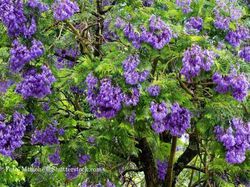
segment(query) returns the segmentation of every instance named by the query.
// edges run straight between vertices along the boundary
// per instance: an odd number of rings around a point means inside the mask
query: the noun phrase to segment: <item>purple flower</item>
[[[88,155],[80,155],[79,158],[79,164],[83,165],[87,163],[90,159],[90,156]]]
[[[11,86],[12,82],[11,80],[6,80],[4,81],[0,81],[0,94],[3,93],[5,93],[10,86]]]
[[[182,9],[183,13],[187,14],[188,13],[192,11],[192,9],[190,7],[192,0],[176,0],[176,5]]]
[[[38,158],[35,158],[35,160],[33,164],[31,165],[36,168],[40,168],[41,167],[41,163]]]
[[[136,115],[135,111],[132,111],[130,115],[127,115],[125,119],[132,125],[134,125],[136,119]]]
[[[157,160],[157,166],[158,174],[158,178],[163,181],[165,180],[165,177],[167,173],[167,169],[168,165],[166,161],[163,161]]]
[[[137,66],[140,64],[140,60],[138,55],[131,55],[125,59],[122,64],[123,64],[123,68],[125,80],[127,84],[133,85],[137,85],[140,82],[144,82],[148,77],[150,73],[148,70],[143,70],[145,71],[140,72],[136,70]]]
[[[235,31],[229,31],[226,36],[225,38],[228,42],[228,43],[234,47],[236,47],[240,45],[241,41],[242,41],[246,40],[250,38],[250,32],[248,28],[240,26],[239,25]]]
[[[32,58],[29,50],[26,46],[22,45],[18,40],[14,40],[12,44],[12,47],[10,51],[10,67],[11,71],[15,72],[19,72],[22,69],[26,63],[30,62]]]
[[[126,24],[123,30],[125,37],[127,37],[129,41],[131,41],[134,46],[134,47],[139,48],[140,48],[141,44],[140,40],[140,36],[139,33],[135,32],[135,30],[132,24],[128,23],[130,24]]]
[[[44,52],[44,47],[42,43],[43,42],[41,42],[37,40],[32,40],[32,45],[30,49],[30,54],[33,60],[34,59],[40,57]]]
[[[115,27],[120,29],[124,29],[124,26],[125,28],[126,22],[124,20],[119,17],[117,17],[115,23]]]
[[[220,126],[216,126],[214,131],[217,139],[219,141],[225,146],[226,150],[226,160],[228,163],[235,164],[243,163],[246,158],[245,154],[247,150],[250,150],[250,140],[249,136],[250,130],[250,122],[246,123],[242,120],[238,118],[233,118],[231,121],[229,128],[225,130],[221,127]]]
[[[94,144],[96,140],[94,136],[90,136],[87,138],[87,142],[90,144]]]
[[[113,185],[112,181],[111,183],[109,179],[108,178],[106,182],[106,187],[116,187],[114,183]]]
[[[154,15],[152,15],[149,20],[149,31],[142,27],[141,29],[142,31],[141,35],[140,40],[151,45],[153,48],[158,49],[162,49],[165,45],[169,43],[173,36],[172,32],[171,30],[161,18]]]
[[[187,32],[187,33],[191,34],[193,33],[197,33],[201,31],[202,30],[203,22],[202,18],[198,17],[191,17],[185,24],[185,28]]]
[[[214,22],[214,26],[218,29],[224,30],[228,30],[229,29],[230,19],[230,18],[222,16],[223,15],[217,14],[216,13],[216,17]]]
[[[125,59],[122,64],[123,66],[123,71],[126,72],[130,72],[135,71],[137,67],[140,63],[139,55],[131,55]]]
[[[248,82],[246,77],[242,74],[236,75],[238,74],[233,71],[228,75],[227,76],[223,76],[220,74],[216,72],[213,76],[213,82],[217,84],[216,88],[214,89],[218,92],[224,94],[230,91],[235,99],[240,102],[244,100],[248,94],[249,83]]]
[[[249,84],[246,78],[243,74],[241,74],[237,76],[232,79],[231,80],[230,82],[232,90],[232,94],[235,99],[239,101],[243,101],[245,99],[248,94]]]
[[[186,79],[188,80],[199,75],[202,69],[206,71],[209,71],[214,63],[215,54],[211,51],[207,50],[202,50],[202,48],[198,45],[192,45],[192,47],[186,50],[182,59],[183,65],[182,69],[181,70],[181,74],[185,75]]]
[[[90,74],[87,75],[89,76],[87,76],[85,81],[87,85],[88,89],[92,90],[96,88],[98,83],[98,79],[96,77],[95,78],[91,72]]]
[[[65,130],[63,128],[59,128],[61,129],[58,129],[58,135],[63,136],[65,134]]]
[[[31,22],[28,26],[26,23],[26,25],[23,29],[23,35],[27,38],[31,38],[32,35],[34,35],[37,29],[36,23],[34,17],[33,19],[32,17]]]
[[[64,131],[63,129],[58,129],[50,124],[45,130],[40,130],[36,129],[32,135],[31,142],[33,144],[51,145],[55,144],[59,144],[58,135],[63,135]]]
[[[139,103],[140,93],[138,88],[132,88],[131,93],[129,94],[125,94],[124,98],[124,102],[126,106],[135,106]]]
[[[150,71],[146,70],[145,70],[141,72],[140,71],[139,78],[139,82],[143,82],[146,81],[150,74]]]
[[[44,12],[48,10],[49,9],[48,5],[47,5],[43,3],[39,1],[41,0],[28,0],[27,5],[32,8],[39,8],[37,9],[41,12]]]
[[[154,4],[154,0],[143,0],[143,6],[148,7],[152,6]]]
[[[43,102],[42,105],[43,110],[45,111],[49,111],[50,107],[49,102]]]
[[[102,6],[104,7],[105,6],[109,6],[111,4],[110,1],[111,0],[102,0]]]
[[[9,121],[8,122],[5,116],[6,115],[0,115],[0,153],[5,156],[12,156],[12,154],[15,150],[16,149],[22,146],[23,142],[22,139],[24,136],[27,124],[25,118],[25,116],[17,112],[16,112],[12,115],[12,119]]]
[[[171,108],[171,113],[168,114],[165,125],[166,130],[169,130],[172,136],[176,136],[180,137],[185,133],[187,129],[191,127],[191,114],[186,108],[180,107],[181,106],[177,103],[174,103]]]
[[[68,19],[73,16],[76,12],[79,12],[79,7],[77,3],[73,1],[73,2],[70,0],[55,0],[54,5],[53,3],[52,7],[54,11],[54,18],[57,20],[62,21]]]
[[[56,165],[58,165],[62,164],[62,161],[60,157],[59,150],[60,149],[56,149],[56,150],[52,155],[51,153],[48,157],[49,161]]]
[[[56,49],[55,51],[57,59],[56,64],[55,64],[58,69],[67,68],[72,68],[74,66],[78,56],[80,55],[80,51],[79,51],[78,47],[71,47],[73,48],[69,47],[71,48],[61,49]]]
[[[24,30],[27,20],[24,14],[24,10],[23,1],[19,1],[1,0],[0,7],[0,18],[4,25],[7,27],[9,36],[14,37],[16,37],[24,33]]]
[[[152,86],[148,87],[147,92],[148,90],[149,95],[155,97],[159,95],[160,93],[160,86],[156,85],[150,85]]]
[[[75,178],[79,175],[79,168],[70,166],[69,165],[66,169],[66,178],[69,180],[71,180]]]
[[[215,90],[220,93],[224,93],[223,94],[229,91],[230,87],[230,85],[229,81],[227,77],[223,77],[222,75],[217,72],[213,75],[212,79],[213,77],[213,82],[217,84],[217,85],[215,89]]]
[[[94,83],[96,79],[91,74],[87,77],[86,82],[88,86],[87,95],[87,100],[91,108],[91,110],[95,115],[95,116],[99,118],[106,117],[104,118],[110,119],[116,116],[117,114],[121,109],[122,108],[123,94],[120,88],[118,87],[114,87],[112,84],[110,79],[103,79],[100,81],[100,85],[99,89],[95,88],[93,88],[92,80]]]
[[[166,130],[165,125],[163,120],[159,121],[155,120],[152,124],[152,128],[155,132],[159,134],[160,133],[164,132]]]
[[[25,65],[26,64],[32,60],[37,58],[41,56],[44,52],[44,48],[42,43],[41,42],[36,40],[32,40],[32,45],[30,49],[29,49],[25,46],[21,44],[18,40],[14,40],[12,44],[12,47],[10,53],[11,54],[10,61],[10,69],[14,72],[18,72],[23,69],[23,68]]]
[[[165,102],[160,103],[160,104],[152,102],[151,105],[150,109],[152,116],[155,121],[161,121],[166,117],[168,112],[167,107]]]
[[[229,43],[230,44],[234,47],[236,47],[240,45],[240,38],[237,32],[233,31],[229,31],[225,38]]]
[[[250,46],[248,46],[243,48],[242,48],[239,53],[240,58],[244,59],[246,63],[247,62],[250,63]]]
[[[41,68],[42,72],[40,73],[38,73],[35,69],[31,69],[24,74],[23,77],[24,78],[18,85],[17,83],[16,92],[20,94],[26,99],[31,97],[36,98],[43,98],[48,95],[51,94],[51,86],[54,81],[55,83],[55,78],[49,68],[45,66],[42,66]]]

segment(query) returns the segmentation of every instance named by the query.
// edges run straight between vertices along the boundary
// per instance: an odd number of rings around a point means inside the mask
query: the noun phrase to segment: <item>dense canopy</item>
[[[44,186],[93,187],[101,186],[112,187],[116,186],[179,187],[217,187],[250,186],[250,13],[250,5],[248,0],[0,0],[0,186],[28,186],[40,187]]]

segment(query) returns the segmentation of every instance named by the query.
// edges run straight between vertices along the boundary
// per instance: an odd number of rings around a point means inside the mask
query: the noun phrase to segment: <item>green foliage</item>
[[[64,186],[73,187],[78,186],[87,179],[94,184],[100,183],[104,184],[108,178],[118,186],[132,186],[133,181],[138,186],[146,186],[145,168],[149,164],[144,162],[141,155],[152,156],[150,168],[156,169],[156,160],[169,160],[171,152],[171,142],[172,138],[169,133],[159,135],[154,132],[151,127],[153,120],[149,108],[152,101],[159,102],[165,101],[168,107],[177,102],[182,106],[190,110],[192,114],[192,121],[191,128],[186,131],[189,137],[196,136],[195,145],[190,145],[190,141],[182,137],[177,140],[177,150],[174,160],[175,164],[181,159],[186,150],[197,150],[198,154],[191,158],[178,176],[176,186],[187,186],[191,184],[227,187],[235,186],[236,179],[241,178],[249,182],[250,158],[248,151],[244,164],[229,165],[225,160],[225,150],[222,144],[217,141],[214,135],[214,126],[219,125],[228,128],[230,119],[237,117],[249,121],[250,102],[249,97],[242,103],[237,102],[230,94],[218,94],[210,77],[217,71],[227,76],[232,66],[249,76],[250,70],[250,64],[239,58],[237,54],[241,47],[234,48],[226,42],[223,49],[217,48],[219,42],[224,41],[226,31],[217,30],[214,26],[216,1],[197,0],[192,2],[191,7],[193,11],[188,14],[184,14],[180,7],[176,6],[175,0],[155,0],[153,7],[144,7],[141,0],[117,0],[115,5],[103,7],[104,12],[98,12],[97,1],[78,0],[81,11],[67,21],[55,21],[53,17],[53,9],[41,14],[36,21],[38,22],[37,33],[33,36],[45,45],[45,52],[42,57],[31,62],[26,67],[33,66],[38,67],[44,64],[49,66],[57,80],[53,85],[51,95],[42,99],[30,99],[24,100],[15,90],[16,84],[22,80],[22,74],[13,74],[8,71],[11,45],[13,38],[9,38],[4,26],[0,23],[0,80],[11,80],[15,83],[9,87],[6,93],[0,93],[0,113],[6,113],[9,119],[15,110],[25,114],[32,113],[36,118],[31,130],[26,132],[23,139],[24,145],[16,151],[17,160],[0,156],[0,186],[24,186],[28,183],[32,186]],[[135,107],[123,107],[115,119],[98,119],[91,113],[91,109],[86,100],[86,87],[85,80],[88,74],[92,73],[100,79],[110,77],[114,85],[121,87],[124,93],[129,93],[132,87],[127,85],[124,80],[122,63],[130,54],[139,54],[141,62],[137,70],[147,70],[151,72],[150,79],[138,85],[140,92],[140,103]],[[144,43],[140,49],[134,48],[131,42],[124,35],[122,29],[115,28],[115,19],[119,17],[132,24],[136,32],[140,32],[140,26],[150,27],[148,21],[152,14],[161,17],[176,35],[162,50],[153,49],[150,45]],[[212,50],[218,55],[210,72],[202,72],[190,82],[180,75],[180,71],[183,65],[182,59],[184,51],[193,44],[198,44],[204,49]],[[50,124],[56,124],[60,128],[65,129],[65,133],[59,137],[60,145],[31,145],[32,132],[35,128],[45,129]],[[81,54],[74,59],[74,67],[57,68],[57,49],[70,49],[77,46]],[[184,27],[187,18],[199,16],[203,19],[203,30],[198,34],[186,34]],[[58,169],[73,166],[91,170],[103,168],[102,172],[83,172],[76,179],[68,180],[65,176],[65,172]],[[249,8],[239,0],[238,5],[242,10],[242,20],[230,22],[230,29],[235,30],[238,24],[250,27]],[[103,20],[111,20],[110,29],[119,36],[118,40],[110,42],[105,40],[103,34]],[[48,165],[50,172],[44,170],[32,173],[25,171],[23,167],[30,167],[36,158],[40,159],[43,169]],[[53,153],[59,148],[63,164],[56,166],[49,162],[48,155]],[[162,91],[158,97],[150,97],[146,89],[151,85],[159,85]],[[79,166],[78,159],[79,154],[88,154],[91,158],[89,162],[83,166]],[[142,150],[138,142],[145,137],[148,145],[146,154]],[[134,125],[128,122],[127,118],[133,112],[137,113]],[[95,137],[95,144],[88,143],[88,137]],[[123,175],[125,182],[121,182],[121,173],[127,170],[132,170]],[[78,87],[82,92],[76,93],[72,91],[72,87]],[[79,31],[78,35],[69,27],[69,23]],[[43,103],[49,103],[50,108],[45,111],[43,107]],[[43,0],[50,5],[55,1],[49,0]],[[21,41],[27,44],[29,39],[25,38]],[[192,166],[197,169],[192,170],[186,166]],[[27,9],[27,14],[31,14],[32,10]]]

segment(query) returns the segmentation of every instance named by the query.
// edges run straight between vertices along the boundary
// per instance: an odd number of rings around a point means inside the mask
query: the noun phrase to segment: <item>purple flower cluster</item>
[[[182,69],[181,70],[181,74],[183,74],[186,78],[188,80],[199,75],[202,69],[203,70],[208,71],[210,70],[212,65],[214,64],[215,54],[213,51],[207,50],[202,50],[202,48],[198,45],[192,45],[192,47],[187,49],[184,53],[184,55],[182,59],[183,65]]]
[[[163,181],[165,180],[165,177],[167,173],[167,169],[168,165],[166,161],[163,161],[157,160],[157,166],[158,174],[158,178]]]
[[[44,12],[48,10],[49,9],[48,5],[45,4],[39,0],[28,0],[27,5],[32,8],[35,9],[33,8],[37,8],[40,12]]]
[[[191,118],[191,116],[190,112],[186,109],[182,107],[180,107],[178,103],[174,103],[171,108],[171,113],[168,113],[167,107],[165,103],[163,102],[159,104],[152,102],[151,105],[150,109],[152,116],[154,120],[152,127],[156,133],[160,133],[166,130],[170,131],[171,135],[181,137],[190,126]]]
[[[5,81],[0,81],[0,94],[3,93],[5,93],[10,86],[11,86],[13,82],[10,80],[3,80]]]
[[[239,54],[240,58],[244,59],[246,63],[247,62],[250,63],[250,46],[246,46],[248,47],[244,47],[240,50]]]
[[[172,136],[176,136],[181,137],[191,125],[190,126],[191,120],[191,113],[186,109],[182,107],[177,103],[174,103],[171,108],[171,113],[167,115],[165,126],[166,130],[169,130]]]
[[[187,33],[192,34],[198,33],[202,30],[203,24],[203,19],[199,17],[191,17],[190,20],[189,18],[185,24],[185,29]]]
[[[43,44],[39,41],[38,40],[34,40],[32,41],[32,45],[30,49],[28,49],[25,45],[21,44],[18,40],[14,40],[12,46],[10,53],[10,67],[11,71],[16,72],[18,72],[22,70],[26,63],[30,62],[30,61],[39,57],[44,53],[44,48]]]
[[[229,29],[230,19],[229,17],[224,17],[226,16],[221,15],[218,13],[217,13],[215,18],[214,25],[217,29],[226,30],[228,30]]]
[[[228,0],[218,0],[216,1],[217,5],[215,8],[215,19],[214,24],[217,29],[226,30],[230,29],[229,28],[229,25],[231,21],[235,21],[239,19],[242,15],[242,11],[238,8],[236,7],[236,3],[232,1]],[[225,16],[226,13],[229,16]]]
[[[77,3],[73,1],[73,2],[70,0],[55,0],[54,5],[53,3],[52,7],[54,11],[54,18],[57,20],[62,21],[68,19],[73,16],[76,12],[79,12],[79,7]]]
[[[58,69],[67,68],[72,68],[75,64],[75,62],[77,58],[80,54],[80,52],[78,48],[76,46],[75,48],[61,49],[56,49],[56,58],[57,56],[56,66]]]
[[[16,37],[22,34],[23,35],[25,31],[26,29],[27,31],[26,24],[27,20],[24,14],[24,10],[23,1],[20,0],[16,1],[4,0],[0,0],[0,18],[4,25],[7,27],[9,36],[14,37]]]
[[[49,94],[51,93],[51,86],[54,81],[55,83],[55,78],[49,68],[45,66],[42,66],[41,68],[42,72],[38,73],[35,69],[31,69],[23,75],[23,81],[18,84],[16,88],[17,93],[21,94],[25,99],[26,99],[30,97],[39,98],[43,98]]]
[[[127,24],[126,24],[123,30],[124,32],[125,38],[126,36],[128,40],[131,41],[135,48],[140,48],[141,46],[140,36],[139,32],[136,32],[135,29],[131,23]]]
[[[234,31],[232,31],[232,30],[228,32],[225,38],[228,42],[228,43],[234,47],[235,47],[239,46],[242,41],[250,39],[250,30],[247,28],[242,26],[238,26],[236,30]]]
[[[140,72],[136,70],[138,65],[140,64],[139,55],[131,55],[125,59],[122,64],[123,64],[124,77],[127,84],[133,85],[137,85],[138,83],[143,82],[148,78],[150,72],[147,70],[143,70],[145,71]]]
[[[110,119],[116,116],[116,114],[122,109],[123,94],[121,89],[112,85],[111,80],[106,78],[101,80],[99,88],[97,87],[98,81],[98,79],[91,74],[90,73],[86,79],[87,89],[87,100],[91,108],[91,110],[95,115],[96,117],[100,118],[104,117],[105,118]]]
[[[140,93],[139,89],[137,88],[132,88],[131,93],[127,94],[124,94],[124,102],[126,106],[135,106],[139,103]]]
[[[5,116],[1,114],[0,115],[0,153],[5,156],[12,156],[12,153],[23,144],[22,138],[23,138],[26,128],[26,123],[25,116],[17,112],[15,112],[12,117],[11,121],[5,121],[7,120]]]
[[[151,113],[154,120],[153,124],[152,125],[153,130],[158,133],[160,133],[164,131],[165,131],[165,119],[168,113],[167,107],[165,102],[160,103],[160,104],[152,102],[150,108]]]
[[[159,95],[160,93],[160,86],[156,85],[152,85],[150,86],[149,86],[147,90],[150,96],[155,97]]]
[[[79,159],[78,160],[79,164],[83,165],[87,163],[90,159],[90,156],[86,154],[85,155],[81,154],[80,156],[79,154]]]
[[[151,7],[154,3],[154,0],[143,0],[143,6],[147,7]]]
[[[79,175],[79,168],[70,166],[66,168],[66,178],[69,180],[71,180],[75,178]]]
[[[49,124],[47,128],[43,130],[39,130],[37,128],[32,135],[31,142],[32,145],[37,144],[48,145],[59,144],[58,135],[61,135],[61,129],[56,128],[56,127]]]
[[[226,130],[219,126],[215,126],[215,133],[218,140],[219,141],[225,146],[227,152],[226,153],[226,161],[229,163],[234,164],[243,163],[246,158],[245,154],[247,150],[250,150],[250,122],[246,123],[241,120],[242,119],[234,118],[231,122],[230,127]]]
[[[62,164],[62,159],[61,161],[59,149],[55,149],[57,150],[52,154],[51,153],[48,157],[49,161],[56,165],[58,165]]]
[[[145,28],[141,27],[142,30],[141,37],[140,36],[141,41],[150,44],[153,48],[158,49],[162,49],[165,45],[169,43],[173,36],[171,30],[161,18],[154,15],[152,15],[149,21],[149,30],[148,32]]]
[[[229,75],[225,76],[223,76],[217,72],[213,75],[213,82],[217,84],[216,88],[214,89],[218,92],[224,94],[228,92],[232,92],[232,96],[238,101],[242,101],[245,99],[248,94],[249,84],[246,77],[242,74],[238,74],[234,71],[232,71]]]
[[[161,18],[154,15],[153,14],[149,20],[149,30],[148,30],[143,26],[141,26],[141,33],[135,31],[135,29],[131,23],[125,25],[123,31],[124,31],[124,35],[128,38],[129,41],[131,41],[135,48],[140,48],[142,43],[147,43],[156,49],[162,49],[165,45],[169,43],[173,35],[171,30]],[[121,23],[122,23],[120,19],[119,22],[117,20],[116,23],[117,27],[123,27]]]
[[[187,14],[188,13],[192,11],[192,9],[190,7],[192,0],[176,0],[176,5],[182,9],[183,13]]]

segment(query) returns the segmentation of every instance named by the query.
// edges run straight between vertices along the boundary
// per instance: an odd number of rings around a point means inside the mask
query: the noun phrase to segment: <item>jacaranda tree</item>
[[[32,186],[36,187],[49,186],[67,186],[71,187],[82,186],[143,186],[154,187],[189,186],[218,187],[250,186],[250,102],[248,93],[250,86],[250,30],[249,1],[239,0],[81,0],[0,0],[0,186]]]

